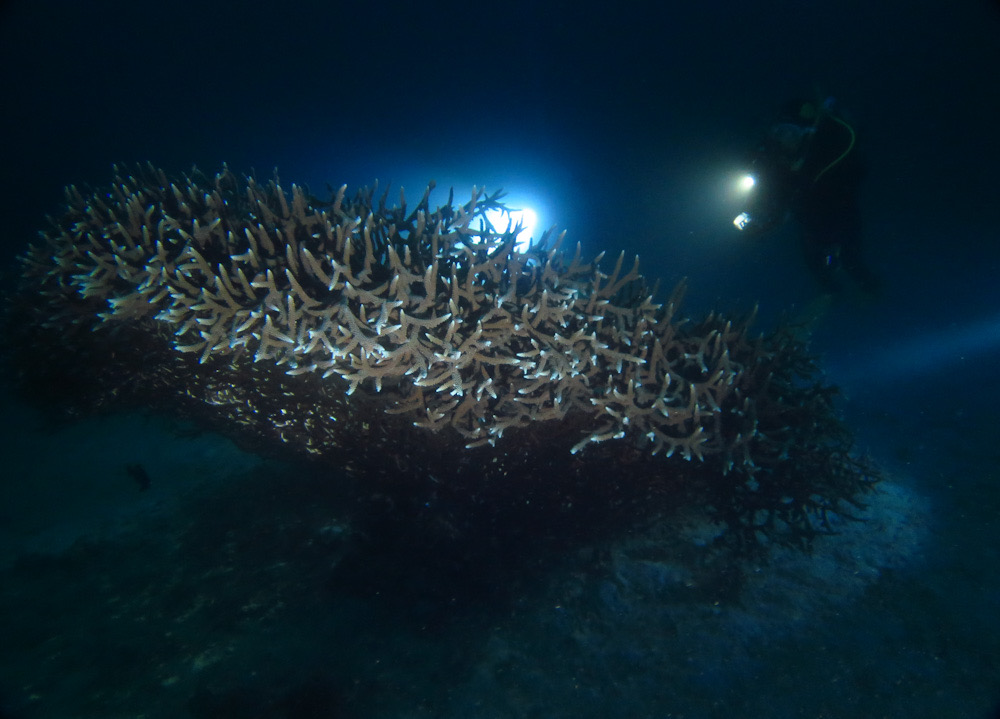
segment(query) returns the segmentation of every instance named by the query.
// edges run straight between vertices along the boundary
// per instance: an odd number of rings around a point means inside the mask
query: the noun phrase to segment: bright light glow
[[[535,236],[535,230],[538,220],[536,212],[532,209],[527,207],[520,208],[509,208],[505,210],[491,209],[485,212],[486,218],[497,232],[505,232],[509,226],[512,231],[521,222],[522,228],[518,235],[515,246],[515,250],[522,253],[528,250],[532,240]]]
[[[754,187],[756,182],[754,176],[747,174],[740,178],[738,182],[738,187],[740,191],[744,192],[748,192]]]
[[[866,357],[863,363],[847,367],[835,373],[840,384],[866,383],[883,385],[894,380],[911,380],[947,370],[953,372],[970,367],[971,363],[982,361],[985,354],[987,361],[991,361],[990,354],[1000,350],[1000,314],[943,330],[918,336],[908,340],[896,340],[892,346]]]

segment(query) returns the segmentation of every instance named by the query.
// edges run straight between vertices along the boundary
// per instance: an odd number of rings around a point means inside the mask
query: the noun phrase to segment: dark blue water
[[[865,525],[849,525],[810,557],[779,553],[728,603],[684,592],[696,583],[662,537],[634,536],[529,570],[499,603],[466,601],[462,586],[420,587],[419,571],[393,572],[391,551],[369,570],[329,576],[354,529],[343,485],[242,453],[220,437],[187,434],[163,419],[115,415],[43,432],[33,409],[4,395],[0,495],[0,714],[16,717],[584,717],[986,717],[1000,694],[997,560],[1000,307],[997,206],[1000,8],[992,2],[647,3],[230,3],[14,2],[0,8],[0,251],[6,268],[60,204],[62,185],[107,183],[114,162],[150,161],[173,172],[229,167],[312,187],[390,183],[415,198],[430,179],[462,198],[472,184],[503,187],[590,252],[639,253],[646,276],[690,283],[685,312],[760,310],[759,327],[815,310],[818,288],[800,263],[793,225],[752,240],[733,230],[731,185],[744,157],[785,99],[799,94],[833,96],[851,113],[868,170],[862,192],[865,256],[884,282],[878,298],[847,291],[823,308],[812,338],[829,380],[842,386],[842,414],[889,478]],[[152,468],[152,491],[139,493],[121,468],[134,461]],[[357,587],[336,585],[336,575],[365,581]]]

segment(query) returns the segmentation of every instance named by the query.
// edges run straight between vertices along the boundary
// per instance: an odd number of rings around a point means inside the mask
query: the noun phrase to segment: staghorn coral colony
[[[787,327],[759,337],[749,335],[750,316],[730,321],[714,313],[696,323],[677,317],[683,285],[660,304],[634,262],[618,257],[609,270],[548,234],[524,254],[513,249],[519,227],[494,228],[485,211],[503,206],[501,192],[490,196],[474,188],[467,202],[430,208],[431,185],[413,209],[366,188],[350,199],[344,186],[323,202],[293,184],[291,191],[230,172],[172,178],[150,166],[128,173],[117,169],[113,185],[90,193],[67,187],[68,207],[23,257],[22,277],[6,308],[11,360],[26,391],[75,413],[128,405],[165,410],[197,420],[261,451],[288,452],[335,464],[376,482],[427,476],[459,486],[505,481],[608,482],[608,473],[659,488],[676,503],[698,502],[725,528],[724,540],[751,546],[763,540],[803,544],[826,527],[826,513],[850,510],[877,479],[870,467],[850,454],[850,440],[832,408],[833,388],[821,385],[800,336]]]

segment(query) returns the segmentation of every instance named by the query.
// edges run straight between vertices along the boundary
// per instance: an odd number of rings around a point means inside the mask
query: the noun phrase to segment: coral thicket
[[[112,186],[91,192],[67,188],[67,209],[24,256],[22,279],[7,308],[8,335],[16,341],[11,357],[26,389],[76,412],[127,404],[158,408],[192,417],[262,451],[282,451],[344,466],[361,475],[432,474],[461,483],[473,463],[482,482],[497,481],[513,472],[579,479],[627,465],[635,482],[660,482],[702,502],[742,540],[800,541],[823,529],[824,514],[854,504],[872,482],[872,471],[850,454],[850,440],[833,413],[832,389],[815,381],[815,367],[799,335],[787,328],[753,337],[748,316],[732,320],[713,314],[695,323],[678,317],[682,285],[662,304],[639,271],[639,263],[620,256],[606,268],[548,233],[524,253],[514,250],[518,227],[492,227],[485,211],[502,207],[502,195],[473,190],[468,201],[430,207],[431,186],[413,208],[366,189],[349,198],[344,186],[322,201],[301,188],[222,173],[171,178],[151,167],[116,174]]]

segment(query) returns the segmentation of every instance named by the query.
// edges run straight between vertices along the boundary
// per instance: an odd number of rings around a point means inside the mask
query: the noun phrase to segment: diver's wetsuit
[[[803,259],[808,269],[827,293],[837,291],[836,272],[841,267],[867,292],[874,292],[878,285],[877,277],[864,265],[861,255],[862,225],[858,191],[865,170],[854,144],[854,130],[843,120],[824,108],[813,123],[796,117],[795,121],[776,124],[755,156],[753,164],[759,179],[760,192],[754,200],[751,215],[758,219],[751,226],[753,232],[763,232],[775,226],[790,212],[799,224]]]

